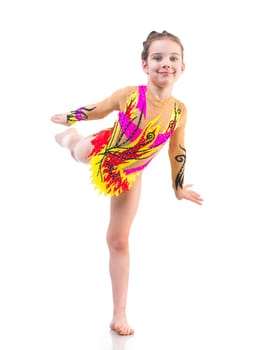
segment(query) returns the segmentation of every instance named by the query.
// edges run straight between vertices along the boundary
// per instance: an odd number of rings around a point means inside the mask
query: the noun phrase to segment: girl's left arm
[[[186,113],[186,108],[184,111],[180,125],[179,125],[171,136],[169,142],[169,158],[171,166],[172,184],[174,191],[176,191],[180,188],[183,189],[186,158],[185,137]]]
[[[186,112],[186,111],[185,109],[182,121],[179,127],[175,131],[172,135],[169,142],[169,157],[171,165],[172,185],[176,198],[180,200],[182,199],[186,199],[200,205],[202,204],[203,200],[199,194],[192,190],[191,191],[192,184],[184,185],[184,178],[186,159],[186,151],[184,139],[185,139]]]

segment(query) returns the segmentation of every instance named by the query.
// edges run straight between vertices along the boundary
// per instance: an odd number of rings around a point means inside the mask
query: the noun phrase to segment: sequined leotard
[[[169,150],[169,155],[172,169],[173,187],[176,188],[183,186],[186,151],[184,145],[184,130],[186,119],[186,109],[184,104],[172,97],[165,100],[159,100],[152,93],[148,91],[146,86],[136,86],[134,87],[127,87],[116,91],[112,96],[89,109],[85,109],[86,113],[86,119],[97,119],[102,118],[114,110],[119,110],[118,116],[113,127],[99,132],[95,135],[91,142],[93,146],[92,152],[89,154],[90,159],[91,181],[100,192],[110,196],[117,195],[130,189],[136,178],[147,166],[153,158],[157,155],[170,137]]]

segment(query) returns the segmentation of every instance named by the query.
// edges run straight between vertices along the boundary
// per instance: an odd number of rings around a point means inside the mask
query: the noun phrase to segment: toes
[[[135,332],[130,328],[119,328],[117,331],[118,334],[121,335],[131,335]]]
[[[111,325],[110,326],[111,330],[115,331],[118,334],[123,336],[132,335],[134,334],[134,330],[130,328],[117,326]]]

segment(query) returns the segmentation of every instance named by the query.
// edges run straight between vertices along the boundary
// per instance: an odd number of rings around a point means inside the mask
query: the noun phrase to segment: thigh
[[[111,199],[110,222],[110,226],[113,230],[110,231],[127,232],[130,228],[136,214],[138,207],[140,198],[141,188],[141,175],[139,175],[136,180],[134,184],[129,191],[124,192],[118,196],[113,196]]]

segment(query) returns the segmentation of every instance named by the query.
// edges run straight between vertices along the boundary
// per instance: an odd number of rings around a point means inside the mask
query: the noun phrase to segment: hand
[[[71,126],[70,125],[67,121],[67,114],[65,113],[61,114],[57,114],[51,117],[51,121],[55,123],[60,124],[67,126]]]
[[[182,188],[177,189],[175,192],[176,197],[180,200],[183,199],[189,200],[199,205],[202,205],[203,200],[199,194],[192,190],[187,189],[191,187],[194,185],[190,184],[188,185],[184,185],[182,190]]]

